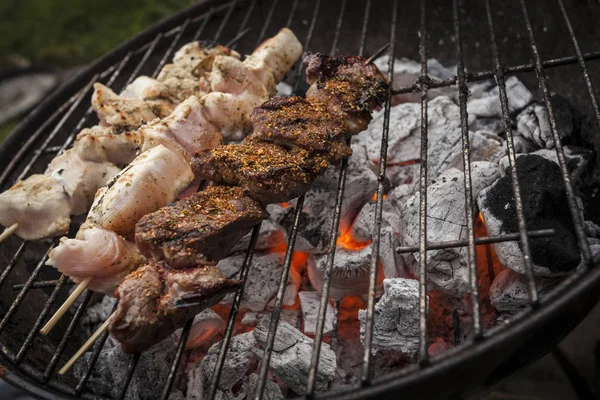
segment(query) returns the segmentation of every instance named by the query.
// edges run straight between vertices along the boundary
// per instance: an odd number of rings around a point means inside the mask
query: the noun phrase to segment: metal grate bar
[[[428,173],[428,87],[429,82],[427,74],[427,40],[426,11],[426,0],[421,1],[420,22],[420,41],[419,48],[421,71],[421,75],[419,83],[421,95],[420,99],[421,113],[420,183],[419,228],[419,287],[420,291],[419,296],[419,330],[420,334],[419,347],[419,360],[423,363],[428,362],[427,341],[427,318],[428,314],[427,293],[427,269],[426,258],[427,236],[427,195]]]
[[[62,278],[62,276],[58,279],[52,280],[48,280],[36,281],[31,285],[30,289],[38,289],[42,288],[55,287],[59,282],[60,278]],[[26,284],[15,284],[17,285],[13,285],[13,290],[18,290],[22,289],[25,285]],[[66,283],[66,284],[71,285],[76,283],[69,279]]]
[[[274,304],[267,336],[265,347],[259,369],[259,376],[254,399],[260,400],[264,391],[275,338],[279,322],[285,291],[287,285],[290,268],[297,235],[300,217],[304,202],[305,196],[302,195],[298,197],[294,213],[294,219],[291,231],[288,240],[288,245],[284,260],[284,265],[280,280],[278,289]],[[305,49],[309,47],[320,10],[321,0],[317,0],[312,16],[308,32],[303,47]],[[298,67],[298,72],[295,78],[294,92],[296,92],[299,85],[302,69]],[[295,12],[297,4],[293,5],[290,15],[290,21]]]
[[[220,25],[215,35],[213,40],[216,42],[218,41],[223,31],[231,16],[233,11],[236,7],[239,1],[240,0],[234,0],[229,7],[227,12]]]
[[[42,311],[39,315],[27,337],[15,358],[15,362],[16,364],[20,363],[26,354],[30,347],[42,324],[45,320],[61,289],[67,283],[68,279],[64,274],[58,281],[51,295],[48,299]]]
[[[270,25],[273,14],[275,9],[278,2],[278,0],[273,0],[270,7],[266,18],[262,28],[259,35],[256,45],[257,46],[261,43],[265,36],[267,30]],[[289,22],[288,25],[289,27]]]
[[[141,354],[137,353],[132,356],[127,372],[124,384],[122,388],[117,397],[117,400],[121,400],[124,399],[128,389],[134,373],[138,364]]]
[[[151,55],[154,51],[157,45],[162,38],[164,33],[159,33],[154,39],[151,43],[149,47],[144,54],[142,58],[134,70],[131,74],[123,87],[126,87],[133,82],[133,81],[139,74],[141,70],[148,60]]]
[[[257,0],[252,0],[244,18],[241,24],[238,29],[239,35],[243,35],[246,31],[245,30],[248,23],[250,17],[256,5]],[[237,39],[231,46],[232,51],[233,50],[237,47],[238,43]],[[250,29],[249,27],[248,30]]]
[[[80,379],[75,389],[75,393],[79,396],[83,392],[96,363],[107,339],[109,335],[108,329],[101,336],[99,340],[95,343],[91,358],[85,371],[83,375]],[[115,312],[118,303],[115,303],[111,311],[111,315]]]
[[[65,123],[81,103],[81,102],[92,87],[93,83],[97,81],[98,74],[95,74],[89,82],[78,94],[76,99],[71,106],[51,132],[46,138],[40,147],[41,148],[35,150],[31,159],[14,182],[21,180],[28,173],[31,168],[43,153],[45,148],[47,148],[49,144],[60,131]]]
[[[330,230],[330,242],[328,247],[327,264],[323,279],[317,322],[314,339],[307,383],[307,392],[308,396],[314,395],[317,374],[322,344],[323,334],[330,290],[332,273],[335,256],[337,239],[339,235],[339,229],[342,203],[347,175],[348,160],[344,159],[341,165],[333,217]],[[340,32],[344,17],[346,5],[346,1],[344,0],[342,2],[330,54],[335,55]],[[360,46],[362,52],[366,38],[370,5],[370,1],[367,0]],[[337,336],[338,312],[335,319],[335,330]],[[339,300],[336,304],[339,312]]]
[[[551,102],[551,96],[548,87],[547,79],[542,65],[527,8],[523,0],[520,1],[533,55],[535,60],[536,68],[536,74],[544,103],[547,110],[554,143],[565,189],[568,205],[578,242],[585,264],[589,266],[592,255],[585,235],[582,218],[580,214],[568,170],[563,148],[557,126],[554,111]],[[576,43],[576,39],[571,29],[571,37]],[[594,112],[598,111],[597,104],[595,106]],[[595,116],[600,117],[599,113]],[[600,118],[597,120],[600,124]]]
[[[468,246],[467,244],[469,276],[471,293],[470,292],[474,334],[477,339],[481,334],[481,321],[480,300],[478,283],[477,258],[475,244],[474,213],[471,171],[471,160],[468,121],[467,100],[469,93],[465,77],[465,69],[462,42],[458,0],[453,0],[453,18],[456,41],[457,63],[457,70],[461,128],[464,175],[465,211],[466,215],[467,235]]]
[[[294,19],[295,13],[297,9],[299,0],[294,0],[290,13],[286,22],[286,27],[290,27]]]
[[[179,340],[174,359],[171,366],[165,385],[162,392],[161,399],[163,400],[167,400],[169,396],[173,383],[174,383],[180,361],[194,321],[194,317],[193,319],[188,320],[182,331],[181,336]]]
[[[36,277],[47,259],[49,253],[54,246],[54,242],[53,244],[49,246],[44,256],[38,263],[36,267],[26,282],[23,288],[19,293],[11,305],[9,309],[0,322],[0,333],[5,329],[8,323],[20,305],[23,301]],[[17,252],[20,257],[21,250],[20,248]]]
[[[521,248],[523,252],[528,281],[528,288],[531,301],[534,307],[538,305],[539,299],[535,280],[533,272],[533,267],[531,259],[531,251],[529,243],[529,237],[526,230],[526,222],[524,213],[520,187],[516,165],[516,158],[510,117],[508,108],[508,104],[504,74],[500,61],[491,10],[490,0],[485,0],[487,19],[490,32],[491,46],[496,74],[495,78],[498,85],[503,117],[503,125],[506,136],[508,151],[508,157],[510,165],[510,174],[513,193],[515,200],[515,206],[517,217],[521,243]]]
[[[509,234],[505,234],[487,237],[475,238],[475,245],[484,245],[509,241],[516,241],[520,239],[520,233],[511,233]],[[439,250],[449,248],[465,247],[469,245],[468,240],[458,240],[454,241],[450,241],[433,243],[428,243],[426,247],[426,251],[433,250]],[[527,231],[528,236],[531,238],[541,238],[554,236],[556,233],[554,229],[546,229],[544,230],[539,230]],[[419,251],[419,246],[407,246],[405,247],[397,247],[396,252],[399,253],[410,253]]]
[[[253,230],[250,241],[241,270],[239,279],[242,281],[242,286],[236,291],[227,323],[223,340],[222,341],[214,371],[212,376],[208,394],[208,399],[213,400],[216,396],[218,385],[233,332],[235,321],[240,309],[240,305],[249,271],[258,237],[261,226],[260,222]]]
[[[24,241],[19,247],[17,251],[13,257],[11,259],[9,263],[2,273],[0,277],[0,287],[3,285],[11,271],[12,271],[17,262],[19,261],[29,242],[28,241]],[[23,288],[25,285],[24,283]],[[31,286],[34,284],[30,285]]]
[[[590,97],[590,101],[599,127],[600,127],[600,110],[599,108],[595,90],[591,81],[586,64],[577,39],[572,26],[571,21],[565,8],[563,0],[557,0],[569,32],[581,70]]]
[[[203,19],[202,23],[196,32],[194,36],[192,41],[198,41],[200,37],[204,31],[208,23],[212,18],[214,14],[215,10],[216,9],[212,6],[206,15],[207,16]]]
[[[155,69],[152,75],[153,78],[156,78],[170,57],[185,31],[190,23],[190,18],[187,18],[181,26],[178,32],[174,38],[158,64]]]
[[[85,294],[81,303],[77,309],[62,339],[53,355],[51,360],[43,375],[44,382],[48,381],[53,373],[60,358],[75,329],[87,306],[93,293],[92,291],[86,290]]]
[[[541,62],[544,68],[553,68],[573,64],[578,62],[577,56],[567,56]],[[535,63],[530,63],[513,66],[504,67],[504,76],[515,74],[535,71]],[[494,78],[496,71],[489,71],[477,72],[466,72],[465,76],[467,82],[474,82]],[[441,80],[437,79],[430,79],[429,89],[452,86],[456,84],[457,80],[457,76]],[[393,90],[392,95],[410,93],[415,92],[420,90],[418,84],[412,84],[414,85],[400,87]],[[584,61],[591,61],[600,59],[600,51],[581,54]]]

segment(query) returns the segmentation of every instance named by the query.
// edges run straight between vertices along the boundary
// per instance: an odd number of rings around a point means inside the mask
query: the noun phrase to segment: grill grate
[[[428,250],[458,247],[467,247],[475,342],[484,342],[495,335],[502,336],[502,326],[483,332],[482,327],[477,271],[476,245],[519,240],[525,255],[531,308],[515,319],[515,325],[541,305],[533,274],[529,239],[553,235],[553,230],[527,231],[517,171],[514,167],[516,159],[505,84],[505,76],[534,71],[547,109],[570,210],[585,265],[591,267],[598,260],[592,260],[571,184],[550,98],[546,69],[569,65],[579,64],[599,128],[600,111],[586,62],[600,59],[600,51],[582,53],[563,0],[556,0],[576,55],[541,61],[526,1],[518,0],[534,62],[510,66],[502,66],[494,21],[492,0],[485,0],[485,21],[489,30],[489,45],[493,60],[493,69],[467,73],[463,50],[464,0],[453,0],[451,9],[457,71],[456,76],[442,80],[429,78],[427,69],[428,47],[428,1],[420,0],[419,36],[420,76],[412,85],[392,90],[392,72],[387,75],[390,82],[384,114],[373,239],[373,256],[370,268],[366,326],[361,382],[366,391],[380,380],[371,378],[373,323],[388,138],[392,94],[420,92],[421,117],[419,246],[397,248],[400,253],[415,252],[419,254],[420,309],[419,321],[420,333],[419,364],[403,373],[426,371],[436,361],[428,359],[427,346],[426,254]],[[169,29],[157,32],[136,49],[130,49],[103,72],[95,73],[90,81],[47,117],[10,160],[0,177],[0,188],[26,176],[42,164],[45,156],[60,153],[71,145],[77,133],[95,118],[92,108],[82,109],[90,95],[93,82],[102,81],[113,89],[124,87],[154,64],[152,76],[156,76],[178,47],[187,41],[205,37],[208,27],[218,23],[213,39],[217,41],[234,30],[232,49],[238,45],[237,40],[251,28],[251,15],[260,7],[265,18],[256,41],[257,45],[276,28],[272,22],[278,8],[288,10],[281,16],[294,31],[298,26],[299,0],[289,2],[252,0],[246,1],[235,0],[218,6],[216,1],[193,8],[199,17],[190,12]],[[471,179],[467,105],[468,92],[467,83],[494,78],[498,84],[508,151],[512,185],[520,232],[475,239],[475,220]],[[465,211],[467,219],[467,239],[438,243],[427,242],[427,107],[429,89],[458,86],[464,171]],[[13,285],[19,292],[0,322],[0,334],[6,330],[31,289],[53,288],[21,347],[16,354],[3,345],[2,355],[35,381],[66,395],[91,397],[84,391],[109,333],[104,334],[94,347],[82,378],[74,386],[54,376],[55,369],[69,343],[93,294],[87,290],[43,372],[23,362],[36,339],[39,328],[46,319],[61,291],[72,283],[65,275],[55,279],[38,280],[53,242],[44,252],[24,284]],[[314,396],[330,286],[348,165],[345,161],[341,163],[324,278],[308,380],[307,396]],[[294,249],[304,196],[297,201],[282,273],[272,313],[265,349],[259,368],[259,379],[254,399],[260,399],[264,390]],[[208,394],[209,399],[215,398],[244,289],[243,285],[235,294]],[[191,321],[184,327],[160,397],[167,399],[189,356],[184,348],[192,325]],[[389,20],[389,71],[393,70],[398,38],[398,0],[392,0],[389,14],[383,13]],[[373,13],[371,0],[365,0],[356,51],[362,56],[366,53],[369,30],[377,30],[369,22]],[[340,0],[329,53],[337,55],[343,29],[347,23],[348,0]],[[305,49],[310,49],[324,5],[317,0],[310,10],[303,42]],[[1,288],[33,244],[25,241],[20,243],[0,276]],[[241,278],[244,282],[251,268],[254,251],[261,225],[254,227],[241,271]],[[124,383],[117,398],[125,397],[140,358],[138,354],[132,356]],[[587,272],[582,270],[563,281],[550,297],[556,297]],[[302,70],[298,64],[293,80],[294,91],[298,91],[302,82]],[[235,15],[243,15],[242,21],[233,30],[228,27]],[[69,133],[62,144],[51,146],[66,129]],[[337,321],[335,320],[331,346],[337,343]],[[462,343],[454,352],[459,353],[475,343]],[[124,71],[132,71],[122,84]],[[68,129],[83,111],[82,115],[72,129]],[[339,300],[334,307],[339,311]]]

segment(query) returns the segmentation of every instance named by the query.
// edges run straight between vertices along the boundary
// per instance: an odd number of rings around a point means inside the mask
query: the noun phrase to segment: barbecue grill
[[[324,322],[346,175],[347,162],[342,163],[331,234],[332,241],[308,380],[308,397],[329,398],[359,398],[399,395],[409,398],[461,398],[485,390],[549,350],[581,320],[599,299],[600,277],[597,259],[593,259],[584,233],[550,101],[552,91],[567,97],[578,109],[591,114],[600,125],[600,111],[592,82],[600,81],[600,49],[594,46],[600,36],[597,19],[600,15],[600,3],[592,1],[488,0],[481,2],[467,0],[403,2],[397,0],[372,2],[275,0],[229,1],[205,0],[161,22],[105,55],[72,79],[32,112],[0,147],[0,189],[5,190],[17,180],[43,170],[52,157],[69,146],[81,128],[97,122],[88,102],[94,82],[99,81],[118,91],[140,74],[155,75],[181,44],[198,39],[213,39],[222,43],[232,42],[238,51],[249,53],[256,45],[283,26],[291,27],[307,50],[336,54],[359,54],[369,57],[389,42],[390,72],[396,56],[420,60],[421,75],[412,85],[388,91],[381,145],[373,254],[379,253],[391,95],[418,92],[421,106],[420,233],[418,247],[397,249],[420,254],[420,346],[418,363],[385,376],[372,376],[372,349],[377,257],[371,263],[363,363],[360,388],[315,394],[315,382]],[[548,109],[569,207],[585,267],[572,274],[546,296],[538,295],[532,271],[530,238],[552,234],[546,231],[527,231],[516,168],[510,169],[520,230],[511,234],[476,239],[474,229],[474,200],[471,191],[470,168],[465,168],[465,208],[469,239],[447,243],[426,242],[427,176],[427,106],[429,89],[455,86],[459,92],[464,166],[469,166],[470,155],[466,105],[468,94],[467,83],[494,78],[499,86],[510,165],[516,163],[505,83],[507,77],[516,74],[538,95]],[[66,296],[70,281],[44,265],[48,252],[57,242],[28,242],[12,236],[0,246],[3,270],[0,276],[0,308],[1,378],[41,398],[95,398],[85,387],[108,335],[104,333],[94,347],[85,374],[81,379],[58,375],[55,368],[73,354],[85,338],[78,332],[79,322],[94,294],[88,290],[69,321],[66,317],[48,337],[37,333],[58,302]],[[461,246],[468,248],[474,337],[439,356],[429,358],[427,350],[426,252],[431,249]],[[482,327],[475,254],[476,245],[509,240],[519,240],[528,270],[530,305],[507,323],[485,331]],[[258,399],[266,381],[299,222],[304,196],[298,199],[263,360],[259,368]],[[213,398],[227,352],[244,288],[236,292],[208,397]],[[165,400],[182,372],[180,366],[186,357],[184,345],[191,328],[191,322],[184,327],[165,385],[156,389],[157,396]],[[434,58],[457,65],[457,75],[443,81],[428,77],[427,58]],[[260,225],[254,228],[242,270],[242,279],[248,276]],[[303,73],[298,65],[285,80],[300,93],[303,88]],[[125,397],[140,355],[133,356],[119,398]]]

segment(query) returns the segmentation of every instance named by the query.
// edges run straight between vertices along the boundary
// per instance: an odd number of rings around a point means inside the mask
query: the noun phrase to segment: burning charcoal
[[[470,85],[471,97],[467,105],[468,114],[477,117],[502,117],[502,112],[498,86],[492,80],[484,82]],[[506,79],[506,88],[509,112],[514,113],[522,109],[532,101],[533,97],[531,93],[523,83],[517,78],[513,76]]]
[[[530,244],[534,274],[541,276],[554,276],[568,273],[579,265],[581,258],[568,207],[560,170],[557,164],[537,155],[520,155],[516,162],[527,229],[531,230],[546,229],[554,229],[556,234],[550,237],[533,239]],[[504,176],[479,194],[478,203],[489,235],[497,235],[518,232],[518,226],[510,177]],[[523,253],[518,242],[506,242],[494,243],[494,248],[502,264],[521,274],[526,273]]]
[[[86,308],[86,311],[81,320],[81,324],[84,329],[84,335],[87,337],[91,336],[110,315],[112,314],[116,300],[113,296],[103,296],[100,301]],[[107,349],[119,345],[117,341],[109,335],[103,348]]]
[[[304,334],[314,334],[316,329],[317,322],[320,304],[321,294],[316,292],[308,292],[299,292],[298,294],[302,311],[304,323]],[[331,332],[333,329],[334,322],[337,316],[333,308],[328,301],[326,316],[323,333],[325,334]]]
[[[271,358],[270,367],[276,377],[283,382],[296,393],[300,395],[305,394],[307,380],[311,359],[314,340],[304,335],[298,330],[284,322],[279,322]],[[327,343],[322,343],[317,373],[316,386],[316,391],[323,391],[327,389],[328,382],[332,380],[336,371],[336,356]],[[256,357],[262,358],[269,328],[270,318],[263,318],[253,332],[254,336],[260,348],[253,348]]]
[[[392,164],[386,166],[386,177],[389,182],[389,185],[393,188],[397,187],[401,185],[412,185],[413,187],[417,187],[414,183],[418,182],[420,170],[420,164],[416,162],[403,165],[404,164],[396,165]]]
[[[488,131],[477,131],[470,134],[470,140],[471,162],[480,161],[486,161],[496,163],[506,154],[506,149],[505,151],[503,140],[495,134]],[[460,170],[464,170],[462,160],[455,159],[455,162],[452,166]]]
[[[495,278],[490,288],[489,294],[491,303],[498,311],[512,313],[517,311],[530,304],[530,300],[528,286],[528,281],[526,276],[515,272],[509,269],[506,269],[499,273]],[[553,288],[560,282],[561,278],[539,277],[535,278],[538,294],[542,294]]]
[[[254,311],[262,311],[273,302],[277,292],[281,275],[283,270],[284,254],[280,253],[269,253],[265,254],[255,254],[252,260],[240,307]],[[239,254],[222,259],[217,265],[224,275],[230,279],[238,279],[240,276],[240,271],[246,254]],[[296,296],[300,282],[299,274],[292,268],[289,274],[288,284],[284,298],[284,305],[293,305],[295,301]],[[231,303],[234,295],[228,295],[223,302],[227,303]]]
[[[374,355],[378,350],[386,349],[399,351],[414,359],[417,353],[419,345],[419,282],[416,280],[399,278],[384,279],[383,283],[384,289],[384,294],[375,306],[374,314],[373,351]],[[364,341],[367,310],[360,310],[358,315],[361,325],[361,341]]]
[[[125,399],[139,399],[154,398],[156,394],[156,388],[161,387],[165,384],[169,370],[165,365],[171,365],[175,352],[176,346],[173,340],[163,340],[142,353],[132,378]],[[131,356],[122,352],[118,345],[111,348],[104,348],[101,352],[87,384],[87,388],[97,395],[106,395],[117,398],[121,389],[125,384],[128,368],[131,362]],[[88,352],[74,365],[74,374],[77,379],[81,378],[85,372],[92,356],[92,352]]]
[[[254,355],[253,349],[256,344],[255,337],[252,332],[232,336],[219,381],[218,388],[224,392],[231,391],[234,386],[243,380],[248,373],[254,371],[256,364],[256,358]],[[200,373],[197,372],[193,374],[193,386],[198,392],[203,387],[206,391],[210,383],[215,368],[222,341],[212,346],[198,368],[200,368]],[[198,382],[200,377],[201,384]]]
[[[275,245],[279,244],[282,237],[279,229],[272,220],[268,219],[262,222],[255,248],[255,250],[267,250],[274,247]],[[249,245],[252,232],[250,232],[241,239],[231,250],[230,254],[241,251],[247,251]]]
[[[258,324],[260,320],[271,315],[271,311],[267,311],[257,312],[249,311],[244,314],[241,323],[246,326],[250,326],[254,327]],[[298,326],[298,311],[294,309],[284,308],[280,312],[280,320],[285,322],[293,326]]]
[[[584,230],[587,237],[592,238],[600,238],[600,226],[599,226],[592,221],[584,221]]]
[[[368,245],[362,249],[358,250],[345,249],[339,246],[336,251],[333,267],[330,290],[330,297],[334,299],[341,299],[346,296],[359,295],[367,295],[369,284],[369,272],[372,255],[371,245]],[[328,256],[326,255],[316,255],[308,257],[308,275],[311,283],[318,292],[322,291],[323,275],[327,267],[327,260]]]
[[[284,397],[278,384],[270,380],[267,380],[261,399],[268,400],[276,400],[283,399]],[[256,388],[258,384],[259,374],[253,373],[248,376],[239,392],[246,394],[246,399],[251,399],[256,392]]]
[[[534,103],[525,108],[517,117],[517,130],[513,132],[515,136],[519,136],[523,139],[517,142],[521,145],[514,147],[518,153],[528,153],[540,149],[550,149],[554,148],[554,143],[548,117],[547,109],[538,103]]]
[[[501,117],[477,117],[470,122],[469,127],[470,130],[475,132],[478,131],[482,131],[489,132],[496,135],[500,134],[504,132],[504,128],[503,121]]]
[[[412,86],[421,75],[421,65],[416,61],[404,58],[394,60],[393,87],[395,89],[403,87]],[[435,59],[430,59],[427,61],[428,75],[432,78],[440,80],[452,78],[456,75],[456,67],[444,67],[440,62]],[[429,99],[442,95],[446,95],[450,96],[456,93],[455,87],[443,87],[436,89],[431,89],[428,93]],[[418,102],[421,95],[413,93],[408,93],[394,96],[394,102]],[[385,55],[374,61],[384,76],[387,76],[388,68],[389,56]]]
[[[464,173],[456,169],[450,169],[439,177],[428,189],[427,231],[429,243],[434,243],[466,239],[467,233],[465,209],[464,178]],[[467,255],[467,249],[463,247],[438,250],[427,251],[427,258],[428,284],[443,291],[452,296],[461,297],[469,291],[469,273]],[[407,200],[400,208],[401,222],[398,229],[398,233],[403,246],[417,246],[419,242],[419,215],[420,193],[416,193]],[[471,167],[472,189],[473,195],[476,199],[479,192],[493,183],[500,175],[498,165],[486,162],[474,162]],[[407,263],[414,274],[418,276],[418,253],[413,253],[405,256]]]
[[[210,341],[219,331],[224,324],[223,320],[217,313],[210,309],[206,309],[196,315],[185,347],[187,349],[193,349],[210,342]],[[173,334],[175,343],[178,343],[181,333],[180,329]]]

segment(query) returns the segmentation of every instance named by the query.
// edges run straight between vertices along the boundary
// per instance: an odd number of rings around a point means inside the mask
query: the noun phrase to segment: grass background
[[[16,59],[24,58],[34,65],[42,65],[51,67],[66,68],[88,63],[134,35],[162,19],[192,4],[194,0],[99,0],[0,0],[0,67],[7,68]],[[10,121],[0,127],[0,141],[14,129],[19,121]]]

